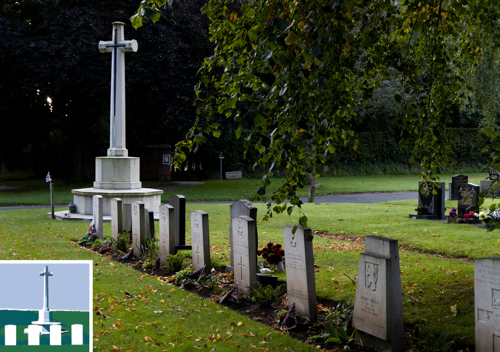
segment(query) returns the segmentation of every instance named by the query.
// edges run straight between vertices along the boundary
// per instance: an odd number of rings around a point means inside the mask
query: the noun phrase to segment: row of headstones
[[[283,229],[286,270],[286,277],[289,307],[295,302],[297,314],[311,321],[317,321],[316,294],[314,271],[314,262],[311,230],[293,226],[288,226]],[[256,220],[257,216],[257,209],[248,200],[240,200],[230,206],[231,219],[230,226],[230,231],[231,264],[229,268],[234,271],[234,279],[240,292],[251,297],[250,287],[257,288],[257,256],[258,236]],[[160,265],[168,266],[166,259],[167,255],[176,253],[179,248],[187,249],[184,242],[185,220],[185,197],[177,195],[170,199],[168,204],[160,205],[159,223]],[[209,217],[206,212],[199,210],[190,212],[191,230],[191,243],[193,269],[198,270],[205,266],[205,271],[210,271],[211,267],[210,258]],[[132,218],[131,225],[132,238],[134,255],[140,257],[140,249],[144,244],[146,236],[154,237],[154,230],[153,226],[147,233],[148,226],[143,226],[149,216],[151,225],[153,218],[142,202],[134,202],[131,207]],[[125,230],[119,225],[124,223],[123,218],[123,206],[120,199],[115,198],[112,202],[112,237]]]
[[[28,345],[40,345],[40,336],[42,332],[43,328],[41,325],[29,325],[26,330],[28,335]],[[83,324],[72,324],[71,327],[71,345],[83,345]],[[13,346],[17,345],[17,325],[5,325],[5,346]],[[50,345],[61,345],[61,336],[62,332],[61,325],[50,325]]]
[[[360,255],[354,307],[353,325],[356,329],[356,341],[364,346],[373,346],[385,351],[399,352],[405,351],[402,299],[399,256],[398,251],[398,241],[376,236],[365,236],[365,252]],[[474,263],[475,332],[476,338],[476,351],[487,352],[492,352],[500,350],[500,257],[476,259]]]
[[[411,214],[408,216],[413,219],[445,219],[445,182],[435,182],[435,185],[430,185],[423,182],[419,182],[418,193],[418,207],[426,207],[428,213],[423,215]],[[465,214],[471,211],[476,212],[479,210],[478,199],[480,191],[480,187],[474,184],[468,182],[468,175],[457,175],[452,177],[452,181],[449,185],[449,200],[458,200],[457,214],[460,219]],[[434,190],[437,194],[432,194]]]

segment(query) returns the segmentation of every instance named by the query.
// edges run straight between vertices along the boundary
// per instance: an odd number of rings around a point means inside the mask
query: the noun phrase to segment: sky
[[[63,310],[90,311],[92,295],[92,261],[75,260],[71,261],[34,261],[0,260],[0,309],[24,309],[41,310],[43,306],[44,282],[45,277],[39,274],[44,271],[44,266],[48,266],[48,271],[54,275],[49,277],[49,310]]]

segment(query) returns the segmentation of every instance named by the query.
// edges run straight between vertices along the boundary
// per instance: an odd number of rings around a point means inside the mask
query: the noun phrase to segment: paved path
[[[418,196],[418,192],[396,192],[394,193],[364,193],[354,194],[338,195],[315,197],[315,203],[373,203],[397,200],[405,200],[412,199],[417,200]],[[0,210],[32,209],[50,209],[50,205],[43,205],[41,206],[12,206],[0,207]],[[208,202],[188,202],[188,204],[204,203],[217,204],[217,203],[228,204],[233,203],[233,201],[210,201]],[[67,207],[67,205],[55,205],[56,208]],[[307,202],[307,198],[300,198],[305,203]],[[447,197],[447,192],[446,193],[446,199]]]

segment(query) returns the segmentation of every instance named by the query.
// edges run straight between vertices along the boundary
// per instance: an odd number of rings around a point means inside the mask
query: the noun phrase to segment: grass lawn
[[[114,347],[137,351],[164,350],[191,350],[201,347],[206,350],[231,351],[238,345],[241,349],[266,348],[270,351],[306,351],[314,349],[211,302],[199,300],[197,296],[78,247],[69,241],[84,236],[88,223],[52,221],[46,218],[46,210],[0,210],[0,259],[94,259],[94,344],[100,351],[111,351]],[[404,317],[406,330],[411,331],[424,324],[434,335],[446,330],[450,332],[450,338],[462,345],[474,346],[474,292],[473,259],[500,255],[497,233],[468,225],[409,219],[407,214],[414,213],[416,199],[369,204],[303,204],[303,212],[309,217],[309,227],[314,231],[331,235],[345,235],[352,238],[370,235],[388,236],[399,241]],[[314,236],[317,297],[337,301],[348,301],[354,298],[355,286],[351,281],[356,275],[359,256],[364,246],[361,242]],[[417,190],[417,176],[368,176],[364,177],[337,177],[318,180],[326,187],[318,189],[328,193]],[[204,210],[209,214],[212,261],[217,265],[228,263],[229,204],[187,204],[187,211]],[[214,190],[215,197],[251,198],[240,193],[258,185],[258,181],[213,181],[177,192],[185,195],[188,200],[208,199],[210,189]],[[282,227],[298,223],[299,214],[295,211],[291,217],[285,215],[275,216],[268,222],[258,221],[260,249],[268,242],[283,243]],[[258,203],[259,217],[265,214],[266,206]],[[446,201],[448,209],[456,206],[457,201]],[[104,224],[105,234],[111,234],[110,224]],[[126,298],[125,291],[135,295],[136,299]],[[186,223],[188,238],[190,231],[189,214]],[[452,174],[441,179],[449,183]],[[278,277],[285,280],[285,274],[279,272]],[[455,306],[459,312],[455,315],[451,310]],[[472,182],[482,174],[469,178]],[[5,192],[0,192],[1,203]],[[235,187],[227,187],[234,182]]]

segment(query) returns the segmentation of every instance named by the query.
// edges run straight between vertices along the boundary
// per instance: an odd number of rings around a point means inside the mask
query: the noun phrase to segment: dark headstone
[[[418,203],[418,207],[422,207],[426,208],[426,214],[420,215],[410,215],[410,218],[421,219],[445,219],[445,182],[435,182],[429,185],[422,181],[419,182]],[[434,190],[436,194],[433,193]]]
[[[465,183],[460,186],[458,194],[458,217],[462,218],[464,214],[471,212],[469,211],[477,212],[479,211],[478,198],[479,192],[480,194],[479,186],[474,184],[469,183]]]
[[[186,200],[184,196],[180,195],[172,195],[169,199],[169,203],[174,209],[174,215],[175,223],[174,227],[175,231],[175,242],[176,246],[185,246],[185,232],[186,204]]]
[[[155,231],[154,212],[150,209],[146,208],[144,209],[145,219],[144,223],[145,229],[145,236],[150,238],[154,240],[155,238]]]
[[[450,184],[449,195],[449,199],[452,200],[458,200],[458,192],[461,185],[465,183],[468,183],[468,176],[466,175],[460,175],[460,174],[452,177],[452,181]]]

